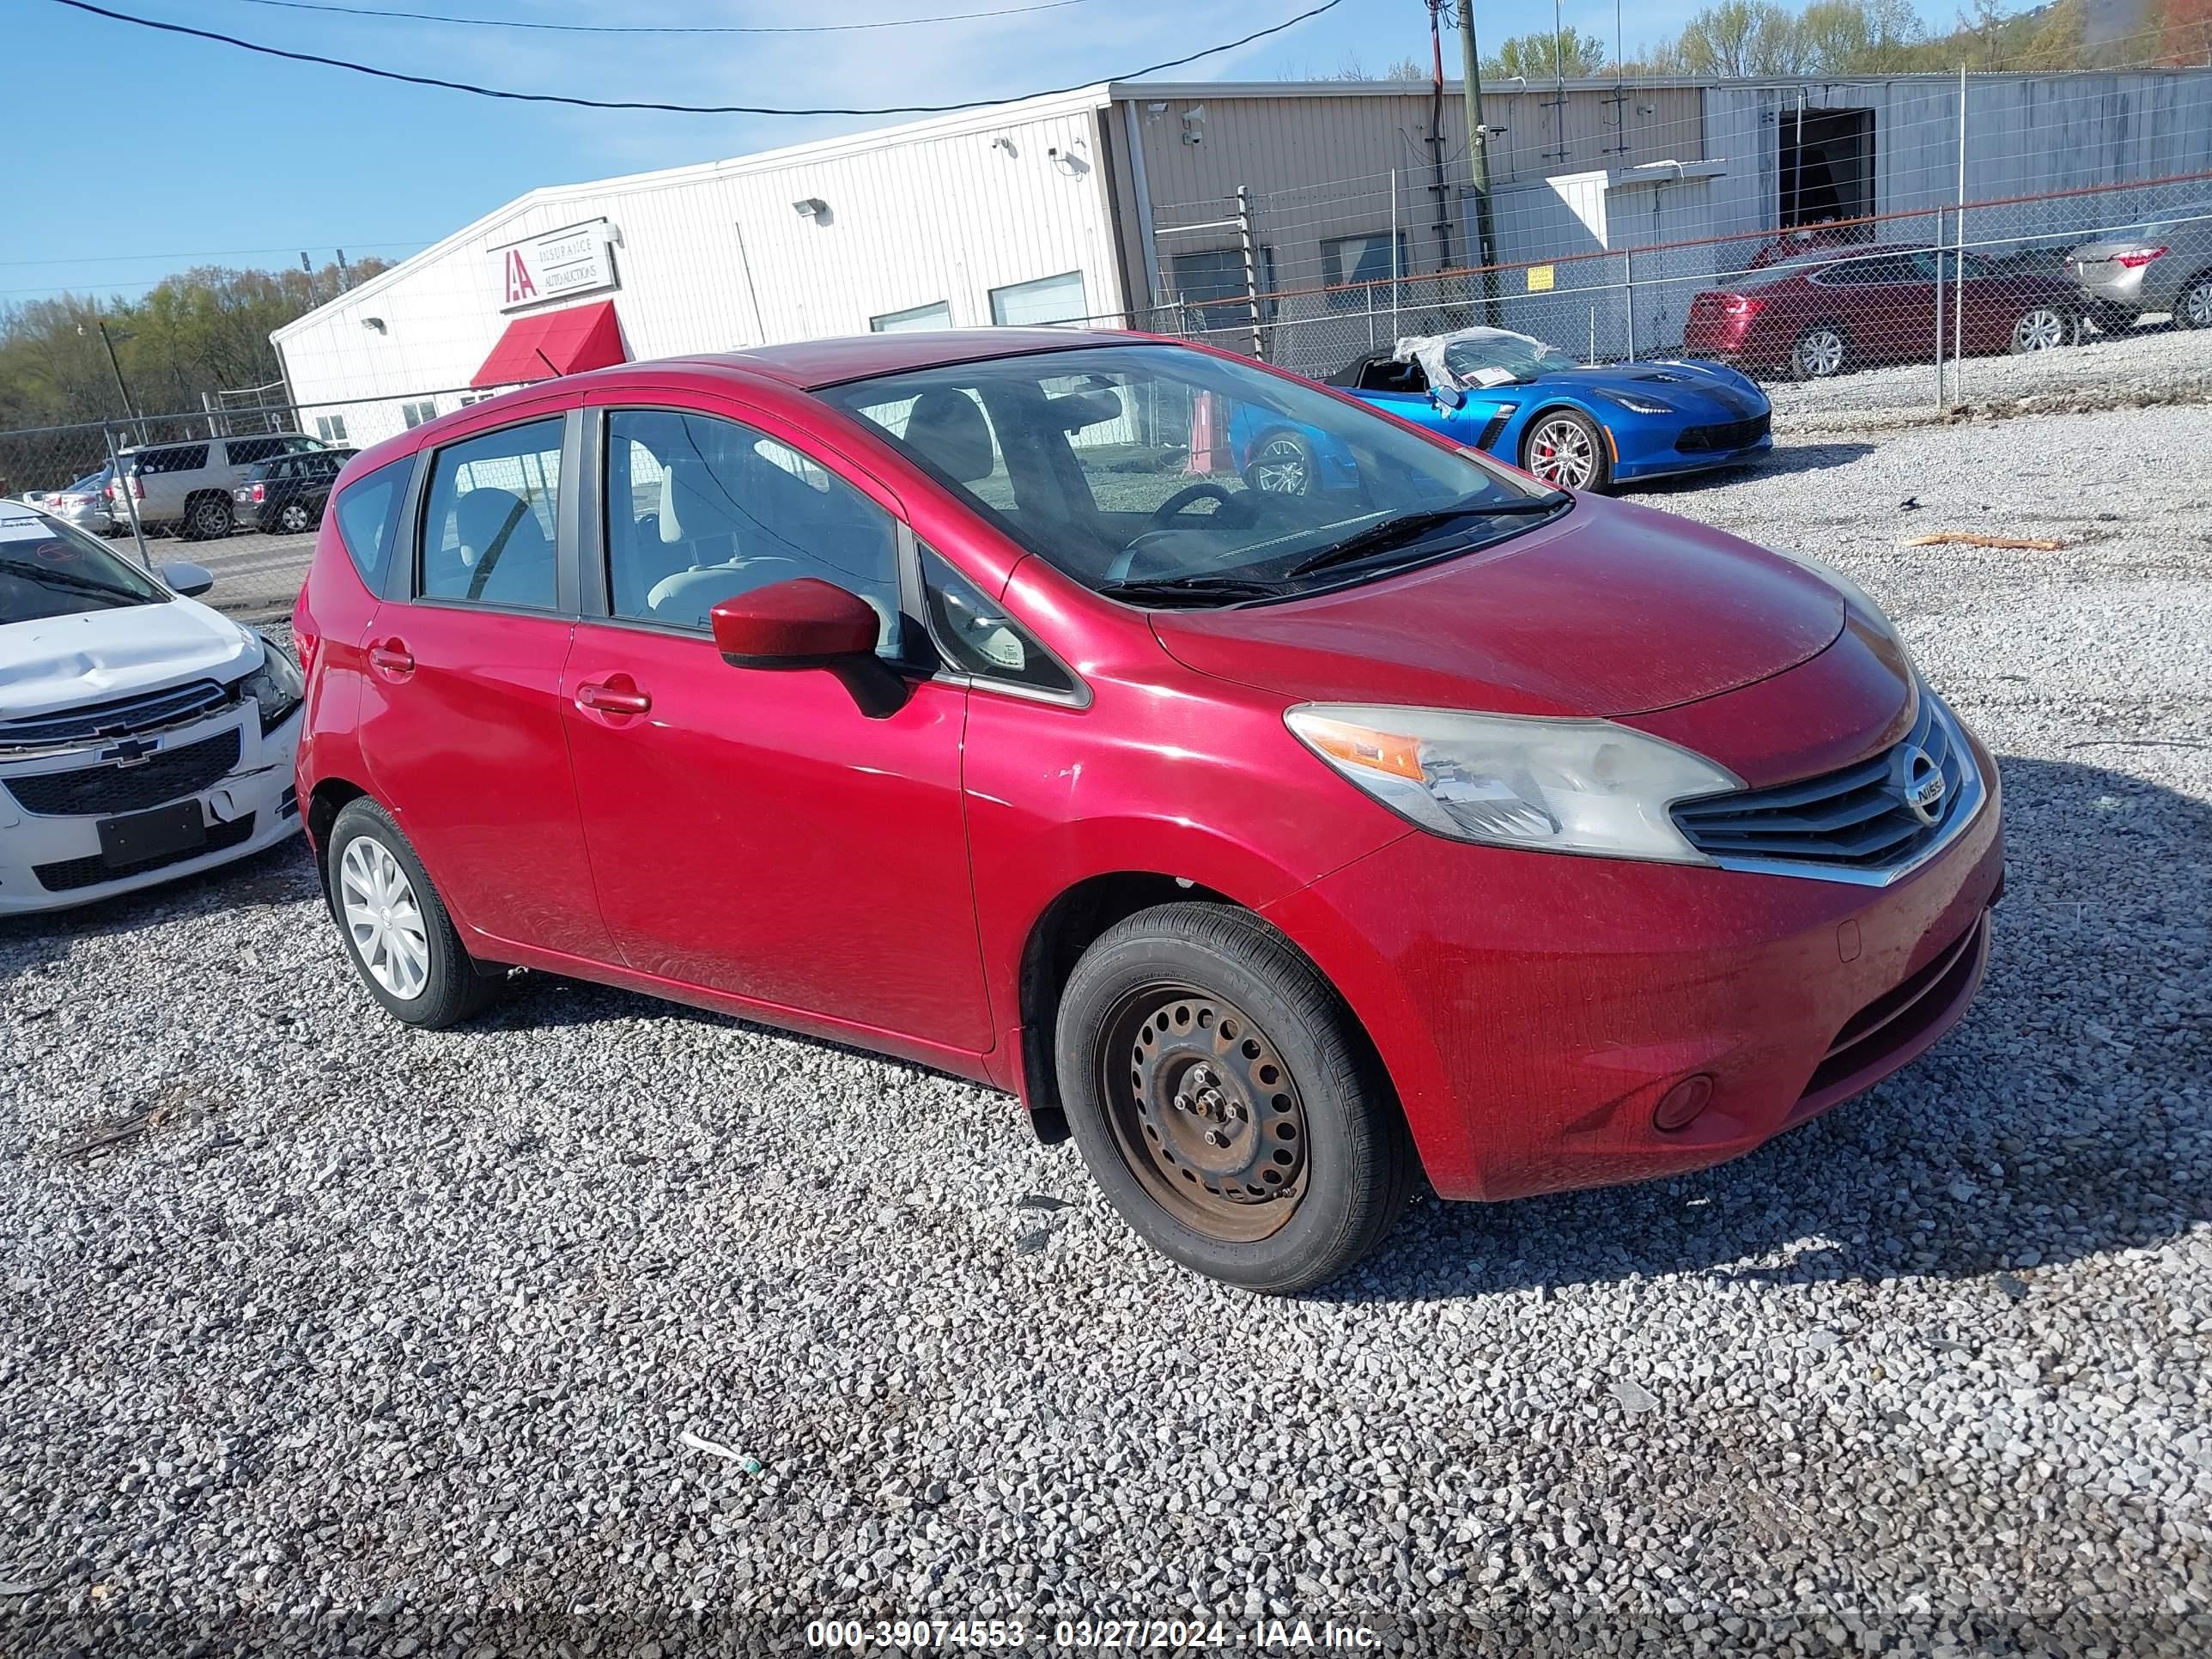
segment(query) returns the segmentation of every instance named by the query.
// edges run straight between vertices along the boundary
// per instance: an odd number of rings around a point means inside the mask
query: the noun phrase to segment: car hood
[[[1752,417],[1767,412],[1769,405],[1765,394],[1729,371],[1708,369],[1692,363],[1653,363],[1648,364],[1566,368],[1546,371],[1533,384],[1547,387],[1571,387],[1581,392],[1609,391],[1625,392],[1667,403],[1687,415],[1709,416],[1717,409],[1725,419]]]
[[[263,649],[257,637],[207,607],[181,598],[167,601],[0,625],[0,720],[43,714],[206,678],[227,681],[249,673],[259,664]]]
[[[1673,707],[1758,682],[1813,658],[1835,641],[1844,625],[1844,601],[1823,580],[1797,563],[1705,526],[1633,505],[1583,495],[1563,518],[1492,549],[1315,599],[1232,609],[1156,611],[1152,626],[1164,649],[1189,669],[1303,701],[1366,702],[1552,716],[1625,716]]]

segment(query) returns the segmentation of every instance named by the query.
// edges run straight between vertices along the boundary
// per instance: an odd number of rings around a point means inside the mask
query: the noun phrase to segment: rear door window
[[[340,539],[366,586],[373,593],[381,592],[388,568],[401,507],[414,464],[411,457],[392,462],[357,479],[336,496],[335,509]]]
[[[471,437],[435,452],[423,520],[420,596],[499,607],[551,610],[557,599],[556,552],[564,419],[558,416]]]

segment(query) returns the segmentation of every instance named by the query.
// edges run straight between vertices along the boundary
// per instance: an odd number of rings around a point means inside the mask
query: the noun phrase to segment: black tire
[[[1841,325],[1831,320],[1808,325],[1793,343],[1788,367],[1792,378],[1800,380],[1829,378],[1849,367],[1852,349],[1850,336]],[[1825,342],[1832,337],[1832,349]]]
[[[465,950],[436,890],[405,836],[382,808],[366,798],[356,798],[338,811],[327,840],[325,878],[332,912],[349,960],[372,995],[396,1020],[425,1029],[442,1029],[459,1024],[484,1009],[498,994],[501,980],[474,960]],[[404,878],[421,923],[422,944],[426,955],[420,986],[408,992],[404,979],[398,988],[379,977],[348,919],[347,852],[356,842],[369,842],[390,857]]]
[[[1310,441],[1295,431],[1279,429],[1266,433],[1253,447],[1243,475],[1249,488],[1261,494],[1310,495],[1319,487],[1317,457]]]
[[[1101,1191],[1141,1237],[1178,1263],[1252,1291],[1287,1295],[1340,1276],[1373,1250],[1406,1204],[1415,1159],[1389,1084],[1339,995],[1281,934],[1251,913],[1218,904],[1180,903],[1152,908],[1111,927],[1085,951],[1067,982],[1058,1016],[1056,1060],[1061,1097],[1074,1140]],[[1224,1150],[1176,1154],[1174,1139],[1214,1121],[1218,1114]],[[1217,1075],[1203,1088],[1209,1063],[1255,1067],[1240,1079]],[[1180,1118],[1167,1095],[1215,1097]],[[1270,1190],[1247,1182],[1256,1174],[1286,1184]]]
[[[230,534],[234,524],[233,508],[228,498],[218,495],[208,495],[198,498],[188,506],[183,528],[185,535],[190,539],[204,540],[222,539]]]
[[[2177,328],[2212,328],[2212,267],[2192,275],[2179,291],[2174,301],[2172,319]]]
[[[1596,422],[1577,410],[1565,406],[1541,410],[1528,422],[1521,447],[1519,466],[1553,486],[1601,494],[1611,489],[1612,464],[1609,445]]]

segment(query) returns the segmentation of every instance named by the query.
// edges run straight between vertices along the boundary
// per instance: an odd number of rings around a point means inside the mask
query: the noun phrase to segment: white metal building
[[[359,444],[500,387],[598,364],[879,329],[1075,320],[1156,325],[1170,303],[1283,296],[1202,313],[1212,337],[1309,369],[1332,368],[1370,336],[1388,341],[1394,283],[1474,264],[1460,89],[1418,82],[1115,83],[721,161],[532,191],[279,331],[273,337],[304,425]],[[1510,264],[1773,229],[1819,218],[1923,210],[1959,193],[1960,85],[1955,76],[1900,76],[1878,81],[1641,84],[1606,81],[1485,88],[1497,260]],[[1966,193],[2015,197],[2199,173],[2212,179],[2212,70],[1972,76],[1968,100]],[[1653,267],[1664,291],[1646,296],[1632,320],[1638,349],[1663,343],[1698,275]],[[1582,342],[1565,312],[1597,309],[1562,295],[1559,343]]]

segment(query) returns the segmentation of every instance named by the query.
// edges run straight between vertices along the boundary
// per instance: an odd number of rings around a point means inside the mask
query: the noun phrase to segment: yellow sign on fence
[[[1527,269],[1527,291],[1533,293],[1553,290],[1555,286],[1555,267],[1550,264],[1532,265]]]

